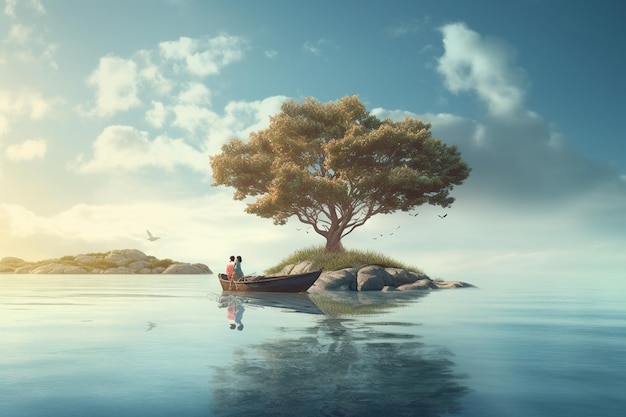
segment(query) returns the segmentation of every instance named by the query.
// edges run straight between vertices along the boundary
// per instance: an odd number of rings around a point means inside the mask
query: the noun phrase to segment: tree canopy
[[[374,215],[409,210],[417,206],[427,204],[449,207],[455,200],[449,193],[455,185],[460,185],[469,176],[470,168],[461,158],[457,147],[444,144],[440,139],[431,137],[431,125],[416,118],[406,118],[398,123],[389,119],[381,120],[370,114],[356,96],[347,96],[335,102],[323,103],[309,97],[300,104],[292,100],[284,103],[279,113],[271,117],[269,128],[250,133],[249,140],[232,139],[221,148],[222,152],[210,158],[215,186],[223,185],[235,188],[234,199],[241,200],[250,197],[257,197],[255,201],[247,205],[246,212],[265,218],[272,218],[275,224],[285,224],[290,217],[295,217],[325,238],[327,251],[343,251],[341,239],[363,224]]]

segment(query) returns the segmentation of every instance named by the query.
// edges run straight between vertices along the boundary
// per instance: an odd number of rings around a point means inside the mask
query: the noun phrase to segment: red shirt
[[[230,280],[233,276],[234,272],[234,261],[229,261],[226,266],[226,274]]]

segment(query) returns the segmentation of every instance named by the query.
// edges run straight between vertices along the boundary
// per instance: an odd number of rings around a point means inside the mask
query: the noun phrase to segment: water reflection
[[[324,314],[307,293],[299,293],[295,294],[287,293],[247,292],[244,294],[237,292],[223,291],[221,295],[214,298],[218,301],[218,306],[222,308],[232,302],[237,305],[246,306],[252,308],[258,308],[271,307],[281,309],[285,311],[312,314]]]
[[[469,390],[463,383],[463,377],[454,374],[451,352],[424,344],[417,333],[418,324],[394,321],[368,321],[345,315],[322,315],[313,327],[297,330],[282,328],[277,340],[269,340],[262,344],[243,346],[234,350],[232,362],[215,368],[212,412],[219,416],[378,416],[382,415],[405,416],[438,416],[461,412],[459,401]],[[352,308],[360,309],[364,306],[389,308],[391,297],[368,299],[369,303],[356,303],[353,297],[345,302]],[[313,299],[322,302],[321,310],[340,300]]]
[[[244,303],[245,300],[239,297],[235,296],[224,296],[219,298],[219,307],[223,308],[226,307],[227,309],[227,319],[229,326],[230,330],[238,329],[236,330],[242,331],[244,327],[242,322],[243,314],[245,310]]]

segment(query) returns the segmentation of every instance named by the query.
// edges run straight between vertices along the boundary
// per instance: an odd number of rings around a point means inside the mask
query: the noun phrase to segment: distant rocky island
[[[213,274],[208,266],[200,263],[187,263],[177,262],[170,259],[161,259],[147,255],[138,249],[123,249],[100,253],[93,253],[65,256],[60,258],[34,262],[30,262],[14,257],[5,257],[0,260],[0,273],[13,274]]]

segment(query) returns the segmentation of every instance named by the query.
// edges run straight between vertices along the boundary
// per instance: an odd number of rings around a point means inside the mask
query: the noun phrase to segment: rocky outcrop
[[[161,273],[166,274],[204,274],[211,273],[207,266],[202,264],[172,264],[166,269]]]
[[[386,268],[376,265],[370,265],[357,268],[350,268],[334,271],[324,271],[313,286],[308,291],[312,293],[326,291],[389,291],[432,290],[448,288],[461,288],[474,287],[470,283],[458,281],[433,280],[426,275],[403,269],[395,268]],[[295,274],[313,270],[313,265],[309,262],[304,262],[293,265],[289,265],[282,270],[280,274]]]
[[[160,260],[153,256],[149,256],[137,249],[124,249],[120,250],[114,250],[104,253],[81,254],[74,256],[67,256],[57,259],[35,262],[29,262],[13,257],[5,257],[0,260],[0,273],[23,274],[213,274],[209,267],[200,263],[193,264],[177,262],[167,259]]]

